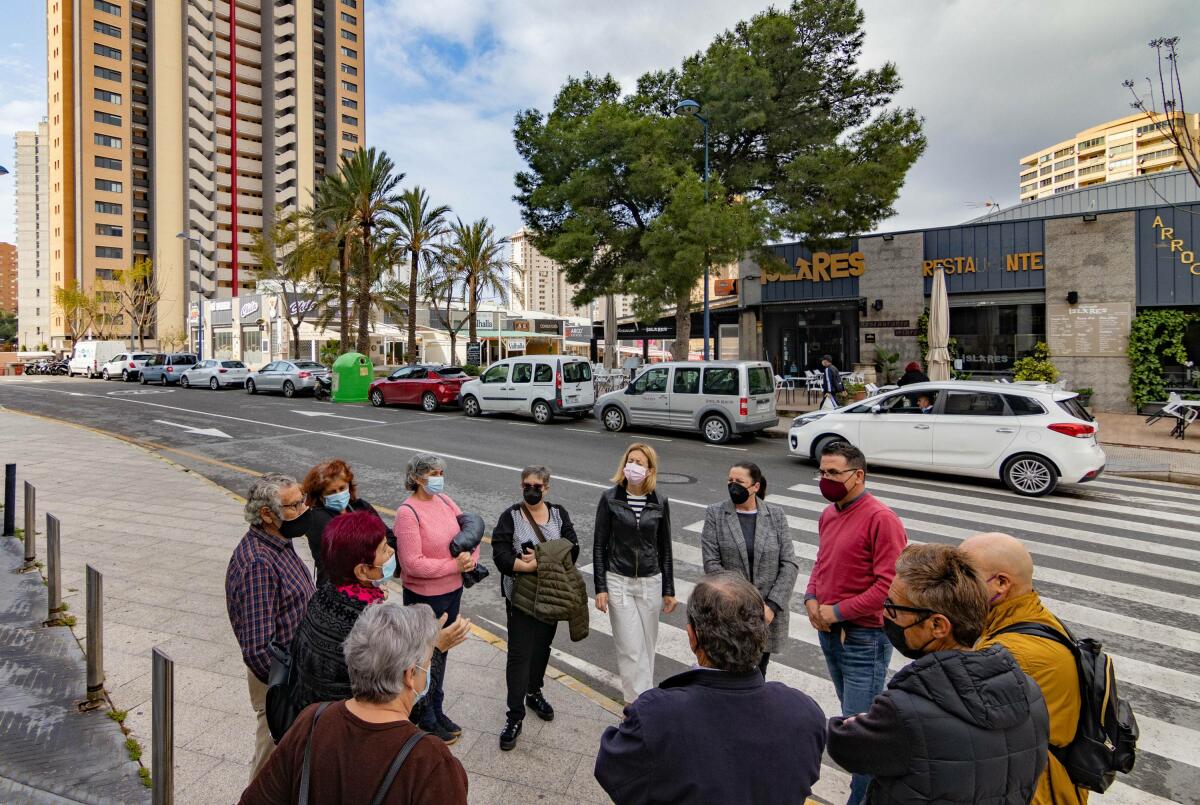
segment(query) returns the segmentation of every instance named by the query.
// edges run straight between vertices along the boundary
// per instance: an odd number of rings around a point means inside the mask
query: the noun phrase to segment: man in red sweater
[[[811,625],[817,629],[825,659],[845,717],[868,711],[876,695],[883,690],[892,647],[883,632],[883,604],[894,577],[897,558],[907,544],[907,537],[899,516],[865,490],[866,462],[862,452],[847,442],[837,442],[825,447],[821,454],[819,479],[821,494],[832,503],[819,516],[819,549],[806,591],[805,604]],[[871,777],[853,774],[848,805],[861,803]]]

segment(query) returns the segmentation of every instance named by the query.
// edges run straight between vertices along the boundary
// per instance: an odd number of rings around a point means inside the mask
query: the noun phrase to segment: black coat
[[[296,685],[293,689],[293,702],[298,711],[315,702],[344,700],[351,697],[350,682],[342,648],[353,626],[368,604],[340,592],[328,582],[319,586],[310,600],[292,643],[291,656],[298,672]]]
[[[662,596],[674,596],[673,571],[669,503],[665,495],[655,491],[648,494],[645,506],[639,520],[628,504],[628,497],[624,482],[609,489],[602,494],[597,510],[593,543],[593,575],[596,593],[607,592],[607,575],[610,571],[626,577],[644,577],[662,573]]]
[[[986,803],[990,805],[1023,805],[1029,802],[1047,762],[1048,716],[1042,693],[1036,683],[1026,675],[1006,649],[998,645],[978,651],[942,651],[928,654],[897,672],[884,692],[875,698],[869,711],[852,717],[829,720],[829,756],[849,772],[874,775],[866,800],[873,805],[900,803]]]
[[[342,513],[322,506],[312,508],[309,527],[306,534],[310,550],[316,570],[316,583],[318,587],[328,580],[323,567],[321,548],[324,529],[332,519]],[[369,502],[360,498],[351,501],[344,511],[370,511],[379,516],[377,511]],[[384,521],[387,542],[394,550],[396,546],[395,537],[391,528]]]
[[[902,387],[911,384],[923,382],[929,382],[929,378],[922,370],[911,370],[905,372],[898,381],[898,386]]]
[[[514,563],[519,557],[513,545],[514,525],[514,518],[522,516],[520,504],[515,504],[501,514],[491,534],[491,544],[494,564],[503,576],[515,577]],[[558,511],[561,519],[560,536],[573,544],[572,561],[577,563],[580,550],[576,531],[566,509],[559,504],[547,503],[547,506]]]
[[[825,718],[819,706],[806,694],[777,682],[766,682],[757,669],[743,675],[700,668],[672,676],[625,708],[625,721],[604,731],[595,764],[594,777],[618,805],[641,803],[748,803],[756,805],[803,805],[818,777],[825,740]]]

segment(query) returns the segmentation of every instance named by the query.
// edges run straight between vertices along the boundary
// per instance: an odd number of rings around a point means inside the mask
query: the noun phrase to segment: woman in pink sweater
[[[478,559],[480,549],[451,556],[449,545],[460,529],[457,519],[462,510],[444,493],[445,463],[439,456],[417,453],[406,465],[405,485],[412,493],[398,509],[394,529],[405,605],[423,603],[432,607],[435,617],[446,616],[445,627],[457,621],[463,590],[462,573],[472,571]],[[443,713],[446,654],[435,650],[430,671],[429,690],[420,713],[413,713],[413,720],[423,729],[450,744],[457,741],[463,730]]]

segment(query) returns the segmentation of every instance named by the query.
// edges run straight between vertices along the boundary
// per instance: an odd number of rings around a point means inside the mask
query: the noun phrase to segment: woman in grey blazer
[[[757,464],[746,462],[731,466],[728,477],[729,500],[708,506],[701,538],[704,573],[726,570],[740,573],[753,584],[764,598],[766,619],[769,626],[768,643],[759,667],[765,677],[770,654],[779,650],[788,634],[789,606],[798,571],[785,514],[781,508],[764,500],[767,493],[767,482]]]

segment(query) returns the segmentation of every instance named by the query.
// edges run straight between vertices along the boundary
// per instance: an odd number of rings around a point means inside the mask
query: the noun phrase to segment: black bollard
[[[3,536],[10,537],[15,536],[16,477],[16,464],[5,464],[5,481],[3,527]]]

